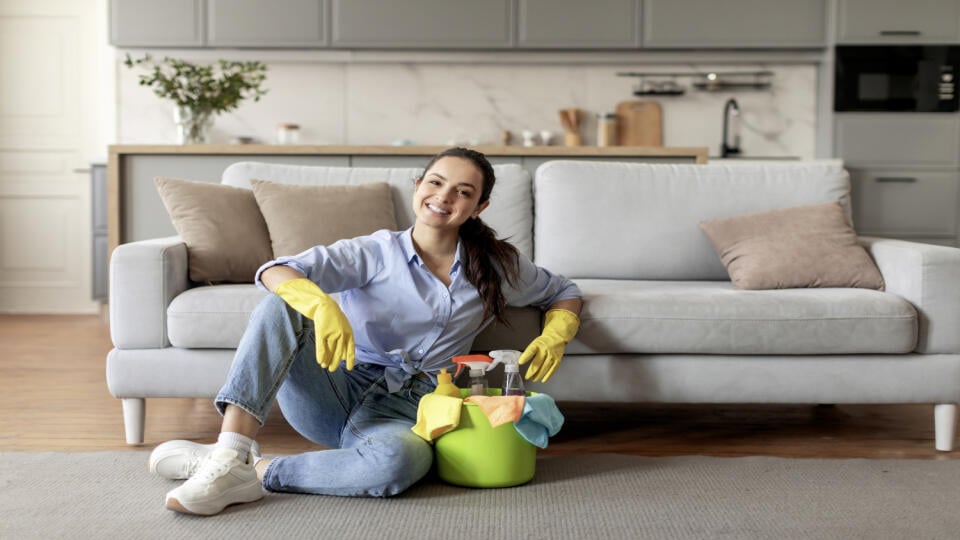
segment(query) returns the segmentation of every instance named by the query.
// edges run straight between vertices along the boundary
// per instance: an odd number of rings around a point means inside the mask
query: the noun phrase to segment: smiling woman
[[[501,290],[501,278],[513,285],[518,277],[518,252],[512,245],[496,238],[496,232],[480,220],[480,213],[487,208],[495,182],[495,175],[492,167],[483,155],[478,152],[462,148],[451,148],[435,156],[425,167],[425,174],[417,179],[413,205],[419,228],[415,224],[413,232],[413,242],[419,253],[437,277],[448,286],[458,242],[463,239],[464,265],[467,280],[477,288],[484,305],[484,316],[491,315],[502,323],[505,305]],[[497,268],[504,274],[502,278]]]
[[[267,490],[349,496],[391,496],[406,490],[431,470],[433,448],[410,429],[415,425],[419,398],[435,389],[437,372],[452,368],[452,357],[470,352],[474,338],[487,326],[503,320],[506,306],[534,306],[547,311],[543,333],[529,344],[518,362],[529,365],[525,376],[534,381],[547,381],[560,364],[566,345],[579,328],[580,290],[570,281],[535,265],[480,220],[496,181],[492,165],[480,151],[453,147],[432,158],[416,181],[412,202],[414,226],[404,231],[381,230],[371,234],[311,248],[295,256],[283,256],[262,266],[255,277],[258,286],[271,292],[255,308],[215,406],[225,415],[217,445],[210,447],[186,441],[171,441],[158,446],[150,456],[150,470],[166,478],[190,478],[167,495],[166,508],[180,512],[207,515],[220,512],[226,505],[254,501],[262,497],[261,483]],[[260,459],[253,439],[265,421],[275,398],[291,425],[308,439],[332,449],[271,459]],[[338,303],[326,293],[340,292]]]

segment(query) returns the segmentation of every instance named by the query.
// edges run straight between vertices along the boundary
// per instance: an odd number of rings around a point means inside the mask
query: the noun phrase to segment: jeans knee
[[[377,458],[379,473],[377,482],[369,487],[369,494],[378,497],[390,497],[402,493],[426,475],[429,471],[432,464],[433,456],[432,448],[422,440],[409,442],[405,441],[397,443],[388,449],[382,450]]]
[[[280,296],[270,293],[263,297],[258,303],[255,309],[255,311],[261,312],[266,315],[269,314],[279,315],[287,313],[289,306]]]

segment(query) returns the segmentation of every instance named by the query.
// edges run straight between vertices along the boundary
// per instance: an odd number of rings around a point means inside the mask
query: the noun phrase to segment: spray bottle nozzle
[[[499,362],[503,364],[506,372],[519,372],[519,359],[521,355],[521,352],[516,350],[494,350],[489,353],[489,357],[493,358],[495,363]]]
[[[479,354],[477,355],[469,355],[455,356],[451,359],[458,367],[453,377],[457,377],[465,365],[472,371],[477,370],[481,373],[477,374],[481,376],[501,362],[498,360],[492,360],[488,355]]]

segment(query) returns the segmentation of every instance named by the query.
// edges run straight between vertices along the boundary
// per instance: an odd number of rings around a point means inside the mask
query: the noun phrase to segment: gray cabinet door
[[[298,48],[321,47],[326,45],[326,26],[325,0],[207,0],[207,44],[214,47],[221,46],[272,48]]]
[[[843,43],[914,43],[957,42],[960,38],[960,0],[912,0],[908,2],[900,0],[838,0],[837,27],[837,41]]]
[[[835,132],[836,154],[849,165],[872,167],[953,168],[960,166],[960,118],[954,114],[922,113],[837,113],[835,117]]]
[[[795,48],[826,47],[826,0],[665,0],[643,0],[643,23],[642,37],[644,47]]]
[[[110,19],[110,44],[120,47],[143,47],[160,46],[183,47],[201,47],[204,43],[204,19],[203,0],[111,0],[109,5]]]
[[[332,0],[332,46],[337,47],[366,48],[503,48],[513,46],[513,9],[511,0]]]
[[[530,48],[637,48],[640,44],[640,0],[594,0],[588,3],[581,0],[518,0],[518,46]]]
[[[855,228],[861,235],[927,238],[951,238],[956,235],[959,176],[956,171],[926,172],[911,170],[879,169],[850,169]]]

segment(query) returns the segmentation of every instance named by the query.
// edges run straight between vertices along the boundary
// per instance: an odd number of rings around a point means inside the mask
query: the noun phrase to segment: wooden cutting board
[[[637,100],[639,101],[627,101],[618,103],[615,111],[617,116],[618,127],[617,131],[618,139],[617,144],[621,146],[662,146],[662,109],[658,102]]]

